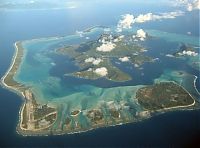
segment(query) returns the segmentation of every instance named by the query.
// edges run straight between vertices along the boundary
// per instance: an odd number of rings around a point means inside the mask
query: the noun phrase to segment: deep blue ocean
[[[22,99],[15,94],[5,89],[0,88],[0,147],[195,147],[200,146],[200,110],[190,111],[181,111],[171,112],[156,116],[141,122],[112,127],[97,129],[85,133],[59,136],[39,137],[22,137],[16,133],[16,128],[18,120],[18,115],[20,107],[22,103]],[[96,25],[102,25],[109,26],[116,24],[120,15],[128,12],[133,13],[138,11],[128,7],[125,9],[119,7],[118,11],[112,9],[107,15],[108,9],[106,6],[105,10],[100,13],[99,8],[86,11],[82,10],[81,11],[69,10],[41,10],[23,11],[24,10],[17,11],[0,11],[0,78],[4,75],[8,68],[14,51],[13,45],[15,41],[28,39],[71,34],[75,33],[76,30],[82,30],[88,27]],[[171,25],[162,26],[158,28],[160,25],[154,22],[145,24],[143,27],[154,29],[158,29],[175,33],[186,34],[187,31],[191,31],[194,36],[199,36],[199,21],[192,17],[196,17],[198,12],[191,12],[187,21],[180,17],[178,20],[166,20],[166,23]],[[181,28],[178,23],[187,22]],[[174,24],[177,27],[170,27]],[[196,21],[198,22],[191,23],[191,21]]]

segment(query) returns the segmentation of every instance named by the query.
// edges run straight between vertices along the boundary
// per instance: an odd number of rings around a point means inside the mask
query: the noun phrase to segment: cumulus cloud
[[[133,23],[134,23],[134,16],[131,14],[126,14],[122,16],[122,18],[118,23],[117,27],[117,31],[120,32],[123,30],[121,29],[127,29],[131,28]]]
[[[114,39],[113,42],[115,43],[121,41],[125,36],[124,35],[120,35],[120,36]]]
[[[176,7],[182,5],[186,5],[188,2],[188,0],[170,0],[169,2],[173,5],[171,6],[175,6]]]
[[[104,32],[110,32],[112,30],[109,28],[104,28]]]
[[[85,63],[89,63],[94,61],[96,59],[92,57],[85,59]]]
[[[108,72],[107,68],[104,67],[98,68],[93,71],[98,75],[102,76],[102,77],[107,75],[108,73]]]
[[[153,14],[152,13],[148,13],[146,14],[141,14],[137,17],[135,18],[134,22],[139,23],[143,23],[147,21],[153,20]]]
[[[152,14],[154,13],[141,14],[133,20],[135,21],[133,22],[138,23],[143,23],[145,22],[158,20],[165,19],[172,19],[178,17],[176,16],[180,16],[184,14],[184,12],[180,11],[173,11],[175,12],[162,13],[158,15]]]
[[[196,9],[200,9],[200,0],[195,0],[192,2],[187,4],[187,9],[188,11],[192,11]]]
[[[76,30],[76,34],[80,36],[80,37],[84,37],[84,36],[83,33],[84,35],[83,31],[80,31]]]
[[[129,61],[129,57],[123,57],[118,59],[122,62],[128,62]]]
[[[92,63],[94,65],[99,65],[103,60],[99,58],[96,59],[92,57],[85,59],[85,63]]]
[[[158,15],[158,19],[173,19],[179,16],[185,15],[184,14],[184,12],[179,10],[180,11],[176,11],[165,13],[161,13],[161,14],[159,17]]]
[[[137,29],[136,37],[140,39],[142,41],[144,41],[147,36],[147,34],[143,29],[139,29],[138,31]]]
[[[144,23],[150,21],[160,20],[165,19],[172,19],[178,17],[176,16],[180,16],[184,14],[184,12],[182,11],[174,11],[172,12],[168,12],[164,13],[156,14],[151,13],[141,14],[136,17],[135,17],[131,14],[127,14],[123,15],[121,20],[118,22],[117,29],[116,31],[118,32],[122,32],[123,29],[129,29],[133,27],[131,26],[135,23]]]
[[[97,65],[101,63],[102,61],[102,60],[98,58],[99,59],[95,59],[92,63],[94,64],[92,65]]]
[[[95,49],[98,51],[105,52],[109,52],[113,50],[116,46],[117,45],[111,42],[106,42],[104,43],[100,46]]]
[[[171,3],[175,6],[181,6],[185,7],[188,11],[192,11],[198,9],[200,9],[200,0],[179,0],[173,1],[171,0]]]
[[[178,54],[180,55],[184,55],[193,56],[197,56],[199,54],[193,51],[185,51],[185,50],[181,53]]]

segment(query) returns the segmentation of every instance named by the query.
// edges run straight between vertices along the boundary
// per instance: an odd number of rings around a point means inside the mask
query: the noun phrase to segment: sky
[[[36,9],[35,8],[39,9],[44,8],[67,8],[72,9],[77,8],[88,5],[94,5],[111,4],[115,4],[120,3],[118,4],[128,3],[132,3],[143,6],[141,5],[145,4],[146,5],[158,5],[169,6],[177,8],[178,7],[184,8],[188,11],[192,11],[195,9],[200,9],[200,4],[199,2],[200,0],[148,0],[149,1],[145,0],[1,0],[0,3],[0,9],[5,9],[28,8],[26,9],[32,8]]]

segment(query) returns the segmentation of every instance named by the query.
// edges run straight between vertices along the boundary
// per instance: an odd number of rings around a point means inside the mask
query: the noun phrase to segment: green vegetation
[[[120,112],[115,109],[110,109],[110,115],[114,118],[119,118],[120,113],[118,113]]]
[[[145,62],[153,62],[153,59],[150,57],[143,55],[134,55],[130,57],[131,62],[137,65],[138,65],[138,67],[142,66]]]
[[[75,76],[87,79],[97,79],[102,77],[102,76],[95,73],[94,70],[98,68],[104,67],[108,70],[108,74],[105,77],[106,79],[114,81],[126,81],[131,80],[131,77],[127,74],[122,71],[118,68],[112,65],[112,64],[109,59],[106,59],[98,65],[91,65],[91,66],[87,68],[85,68],[87,67],[83,68],[87,70],[79,71],[71,74],[74,76]],[[84,66],[82,63],[82,67]]]
[[[189,94],[189,93],[180,86],[172,82],[164,82],[156,84],[155,84],[151,86],[144,87],[139,89],[136,94],[136,98],[138,99],[139,104],[140,104],[146,109],[151,110],[155,110],[173,107],[184,106],[191,105],[194,101],[194,100]]]
[[[45,119],[45,120],[50,122],[50,124],[53,124],[55,122],[56,118],[56,113],[49,115],[43,119]]]
[[[26,129],[27,127],[27,122],[28,122],[26,109],[26,105],[25,105],[22,111],[23,116],[22,114],[23,119],[22,122],[22,127]]]
[[[9,86],[16,87],[18,87],[22,85],[20,84],[13,79],[14,76],[16,72],[17,71],[22,59],[23,55],[23,50],[24,50],[21,44],[21,42],[17,42],[16,45],[18,49],[18,52],[14,54],[17,54],[15,60],[15,62],[14,62],[12,67],[9,72],[7,76],[5,77],[4,82],[5,83]]]
[[[72,111],[71,114],[73,116],[77,115],[81,112],[78,110],[74,110],[76,111]]]
[[[91,41],[84,43],[79,44],[81,45],[68,45],[64,48],[56,49],[56,53],[60,54],[65,55],[72,59],[76,65],[80,68],[79,70],[74,72],[71,74],[65,74],[67,75],[71,75],[87,79],[97,79],[103,77],[104,77],[109,80],[114,81],[127,81],[132,79],[131,76],[124,72],[116,66],[113,65],[112,60],[121,58],[125,57],[129,58],[129,61],[125,61],[131,63],[138,67],[142,65],[145,62],[153,62],[152,58],[144,55],[143,56],[144,48],[131,41],[131,36],[111,36],[106,34],[102,34],[97,40]],[[98,51],[97,48],[101,46],[101,45],[106,43],[110,43],[114,44],[114,49],[111,50],[107,52]],[[103,76],[98,74],[94,72],[97,68],[102,68],[100,67],[104,67],[108,70],[106,76]],[[90,61],[92,62],[86,62],[86,60],[92,58],[94,59],[92,60],[99,60],[101,61],[97,63]]]
[[[103,116],[104,117],[102,112],[99,110],[92,110],[88,111],[87,117],[91,120],[91,122],[97,123],[98,121],[103,120]]]
[[[47,105],[43,105],[41,106],[37,106],[39,107],[35,108],[34,113],[34,118],[35,120],[40,119],[49,114],[56,111],[55,108],[48,107]]]
[[[199,53],[199,51],[190,46],[188,46],[184,44],[182,44],[182,46],[172,55],[178,58],[182,58],[186,57],[187,61],[187,64],[193,68],[199,71],[200,69]]]

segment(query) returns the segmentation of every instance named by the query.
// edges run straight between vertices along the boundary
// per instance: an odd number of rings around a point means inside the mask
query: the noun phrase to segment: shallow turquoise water
[[[90,40],[97,39],[102,32],[103,34],[103,28],[96,28],[88,33],[84,33],[84,37],[80,37],[79,35],[73,35],[64,37],[37,39],[39,40],[22,41],[25,51],[25,55],[15,78],[19,82],[31,87],[38,102],[42,104],[47,104],[56,107],[58,111],[58,117],[56,122],[54,125],[55,130],[62,129],[62,126],[66,118],[70,116],[71,111],[75,110],[79,110],[83,111],[79,114],[77,119],[72,119],[71,126],[75,126],[76,122],[79,122],[83,128],[89,128],[90,124],[86,118],[84,111],[101,108],[103,106],[103,114],[107,114],[107,110],[110,106],[115,105],[121,106],[127,103],[132,106],[134,106],[135,112],[140,112],[144,109],[138,104],[136,99],[133,99],[138,89],[146,85],[154,84],[152,82],[167,81],[174,81],[186,88],[193,96],[199,98],[199,95],[194,87],[194,81],[195,77],[191,75],[192,74],[199,74],[199,71],[193,71],[192,68],[187,65],[186,60],[173,59],[173,63],[170,58],[166,58],[165,54],[176,51],[179,44],[184,43],[189,44],[195,47],[199,45],[198,38],[196,37],[164,32],[156,30],[147,30],[148,34],[154,38],[147,42],[149,50],[146,54],[148,54],[159,60],[156,62],[143,64],[144,69],[130,68],[134,66],[129,65],[123,66],[125,63],[121,63],[118,67],[124,70],[132,76],[133,80],[126,82],[111,82],[103,78],[94,81],[79,78],[75,78],[71,76],[63,76],[67,73],[62,69],[76,69],[74,63],[68,57],[63,57],[59,63],[66,63],[59,66],[58,63],[59,59],[55,58],[55,49],[65,45],[78,44],[86,41],[85,37],[90,37]],[[124,107],[122,113],[131,119],[133,117],[128,110]],[[182,70],[191,73],[179,76],[177,71]],[[127,30],[129,34],[135,32],[136,28],[131,30]],[[172,51],[161,49],[163,47],[165,48],[169,47],[173,49]],[[162,43],[163,44],[158,47],[154,45]],[[141,46],[146,44],[141,42]],[[148,74],[144,73],[146,69]],[[109,118],[104,120],[110,120]],[[136,81],[138,79],[141,81]]]
[[[75,35],[58,38],[47,38],[36,40],[24,41],[23,46],[26,52],[26,57],[25,55],[21,65],[15,77],[15,79],[21,83],[31,86],[36,95],[37,95],[38,101],[41,101],[41,103],[60,102],[70,101],[77,100],[74,102],[80,103],[80,99],[76,99],[90,91],[92,92],[97,89],[101,89],[92,85],[86,86],[89,84],[72,84],[72,83],[64,85],[62,83],[62,77],[55,77],[50,75],[49,72],[55,65],[53,60],[49,56],[53,51],[55,47],[59,47],[68,44],[75,44],[86,41],[85,36],[89,37],[92,39],[97,38],[102,31],[103,33],[103,28],[97,28],[92,30],[92,31],[88,33],[84,33],[84,37],[79,37],[79,35]],[[168,33],[156,30],[147,30],[150,36],[152,36],[164,40],[170,44],[170,42],[174,42],[178,44],[183,43],[189,44],[193,46],[199,46],[199,38],[195,37],[177,34],[172,33]],[[115,87],[123,85],[121,84],[117,84],[116,82]],[[149,79],[151,79],[151,75],[146,76]],[[136,29],[135,28],[131,30],[133,33]],[[62,68],[70,68],[69,65],[68,67],[59,67]],[[81,104],[76,104],[77,107]],[[143,85],[146,84],[144,80]],[[133,83],[132,86],[137,85]],[[98,95],[95,97],[98,98]],[[70,65],[69,60],[68,63]],[[107,83],[103,84],[106,85]],[[130,29],[129,32],[130,34]]]
[[[144,146],[144,138],[146,144],[155,147],[162,147],[164,146],[169,147],[173,145],[178,147],[182,147],[193,142],[199,143],[199,122],[200,114],[199,110],[193,111],[184,111],[172,112],[157,116],[145,121],[134,124],[130,124],[121,126],[100,129],[85,133],[79,134],[60,136],[38,137],[25,137],[19,136],[16,132],[16,126],[18,122],[18,112],[22,102],[19,97],[13,93],[1,88],[0,90],[1,102],[0,106],[1,114],[1,141],[0,145],[3,147],[22,147],[26,146],[37,147],[76,147],[81,146],[89,147],[93,146],[100,147],[127,147],[134,146],[132,147]],[[105,19],[104,16],[106,16],[109,22],[116,23],[108,16],[108,12],[104,11],[103,20],[98,16],[94,22],[90,21],[91,17],[83,17],[84,21],[88,21],[89,23],[80,26],[80,24],[76,22],[76,17],[70,17],[73,19],[66,18],[66,10],[49,10],[47,11],[17,11],[0,13],[0,23],[1,39],[0,50],[0,66],[1,76],[3,76],[8,68],[13,54],[13,44],[15,41],[36,38],[60,35],[71,34],[78,28],[79,29],[90,26],[92,24],[104,23]],[[157,21],[155,24],[154,29],[162,28],[163,31],[179,32],[185,34],[184,28],[190,31],[192,27],[192,33],[198,36],[198,27],[194,27],[190,23],[195,21],[189,21],[190,26],[186,25],[179,27],[174,26],[170,24],[173,28],[168,25],[163,25],[163,28]],[[116,11],[113,11],[110,15],[120,16],[122,14],[126,13],[127,9],[120,5]],[[133,5],[129,5],[129,12],[138,10],[143,11],[139,6],[135,9]],[[105,8],[112,8],[113,4],[110,6]],[[152,10],[148,4],[147,8]],[[83,11],[79,12],[82,16]],[[155,11],[161,11],[156,8]],[[193,20],[194,17],[188,17]],[[67,25],[70,21],[71,25]],[[194,73],[192,69],[190,73]],[[121,9],[124,9],[122,13]],[[97,9],[102,9],[101,7]],[[149,23],[147,25],[149,28]]]

